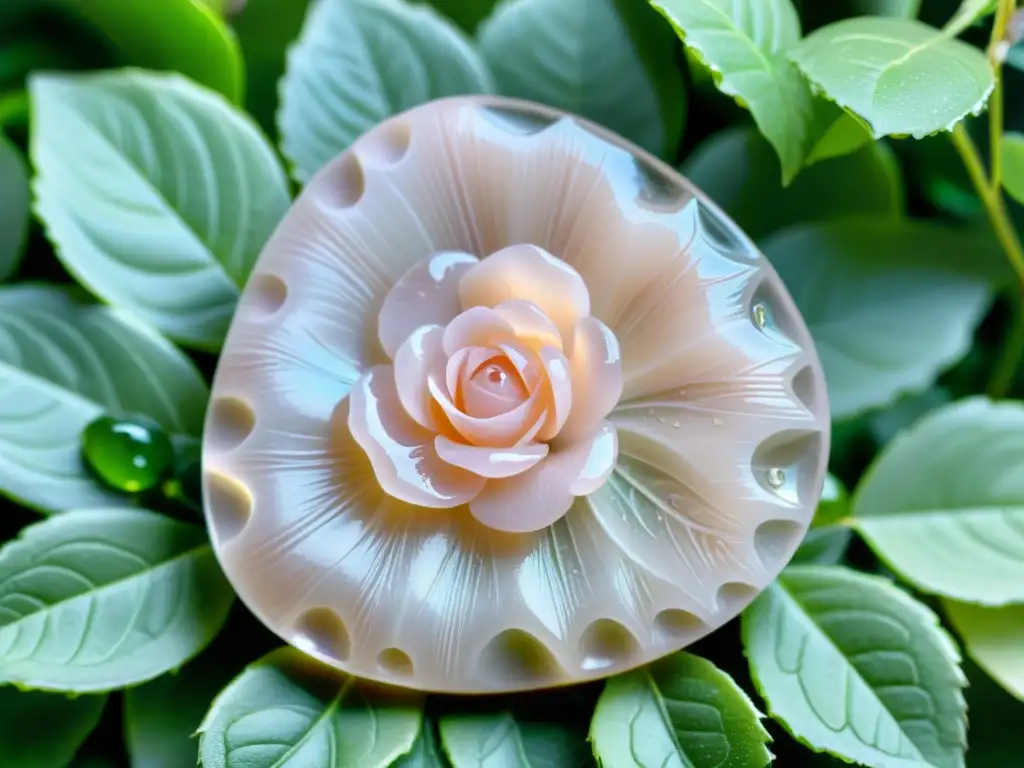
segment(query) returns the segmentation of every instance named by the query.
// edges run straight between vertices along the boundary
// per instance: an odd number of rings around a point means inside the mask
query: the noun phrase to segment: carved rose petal
[[[537,349],[546,346],[551,346],[559,350],[563,350],[563,340],[558,329],[542,309],[532,302],[518,299],[504,302],[494,307],[495,311],[509,322],[515,330],[516,336],[520,341],[525,342]]]
[[[515,339],[515,332],[513,326],[493,309],[485,307],[473,307],[455,317],[446,327],[443,342],[445,351],[450,356],[467,347],[494,347],[498,342]]]
[[[485,482],[480,476],[441,460],[434,446],[434,434],[408,417],[400,403],[391,365],[380,365],[373,368],[358,381],[351,391],[348,425],[353,437],[367,454],[382,488],[396,498],[424,507],[447,508],[464,504],[478,494]]]
[[[544,409],[543,391],[539,389],[533,392],[525,402],[506,413],[488,418],[478,418],[467,415],[457,407],[444,389],[439,380],[432,378],[427,382],[430,392],[445,413],[453,427],[469,443],[474,445],[496,447],[509,447],[517,444],[521,438],[536,421],[539,413]]]
[[[434,443],[439,456],[445,461],[486,478],[506,478],[518,475],[534,466],[548,455],[549,447],[543,444],[535,444],[510,448],[495,448],[483,446],[473,446],[457,443],[439,435]]]
[[[586,317],[579,321],[575,329],[570,360],[572,391],[572,411],[557,437],[561,445],[571,445],[591,435],[620,399],[623,389],[623,376],[621,355],[614,333],[596,318]]]
[[[394,359],[398,349],[416,328],[426,325],[445,325],[460,313],[461,307],[458,290],[461,279],[479,259],[469,254],[458,252],[444,252],[425,258],[414,265],[403,275],[386,296],[378,316],[378,333],[382,346],[390,358]]]
[[[398,397],[407,414],[421,426],[436,432],[442,429],[443,415],[438,413],[438,407],[427,386],[429,376],[443,377],[447,362],[442,345],[443,329],[439,326],[424,326],[415,330],[396,352],[394,370]]]

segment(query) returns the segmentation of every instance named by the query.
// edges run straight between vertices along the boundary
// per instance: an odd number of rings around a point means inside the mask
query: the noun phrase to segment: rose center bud
[[[477,418],[488,418],[508,412],[526,400],[530,394],[516,369],[506,357],[495,357],[482,364],[471,373],[462,393],[464,409],[467,415]]]

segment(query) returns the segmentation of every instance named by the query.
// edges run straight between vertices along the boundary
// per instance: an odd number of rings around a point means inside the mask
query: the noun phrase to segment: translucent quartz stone
[[[106,416],[91,422],[83,432],[82,441],[83,455],[88,465],[103,482],[115,489],[131,493],[142,492],[153,488],[167,475],[174,461],[174,452],[170,439],[158,425],[139,419],[122,419]]]
[[[669,167],[601,128],[543,107],[494,97],[436,101],[394,117],[367,133],[311,180],[264,250],[243,293],[217,371],[203,447],[205,511],[220,564],[249,608],[284,639],[326,663],[365,678],[440,692],[510,691],[564,684],[615,674],[675,651],[733,619],[779,573],[803,538],[821,492],[827,460],[829,420],[824,379],[809,334],[781,280],[745,235],[706,197]],[[406,425],[393,442],[395,481],[437,488],[466,475],[447,461],[472,452],[435,397],[461,387],[449,408],[475,407],[483,417],[501,418],[549,375],[508,347],[489,369],[489,342],[479,326],[448,331],[449,366],[411,363],[402,369],[431,379],[431,391],[387,377],[415,325],[418,342],[442,345],[441,332],[470,298],[480,307],[515,298],[493,282],[468,285],[464,276],[501,250],[528,243],[558,258],[566,274],[536,286],[509,266],[507,292],[531,292],[540,314],[521,304],[514,319],[532,327],[534,341],[571,363],[584,347],[594,360],[605,327],[622,354],[615,387],[572,397],[597,409],[571,439],[593,439],[593,461],[616,461],[609,477],[580,463],[564,516],[538,531],[508,534],[480,522],[467,504],[445,508],[415,506],[382,489],[382,478],[349,427],[351,410],[366,407],[367,394],[352,395],[374,370],[376,403],[396,410],[376,414]],[[558,429],[539,424],[512,459],[539,464],[520,475],[480,481],[465,497],[497,487],[527,512],[551,499],[531,497],[527,485],[560,455]],[[411,268],[438,253],[438,275],[461,279],[460,293],[411,284],[389,292]],[[590,337],[571,338],[576,317],[594,319]],[[608,393],[614,391],[618,403],[600,420]],[[546,403],[569,402],[551,389]]]

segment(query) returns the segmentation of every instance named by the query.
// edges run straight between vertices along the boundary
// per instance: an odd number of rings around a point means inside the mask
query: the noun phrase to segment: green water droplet
[[[170,439],[159,426],[142,419],[121,419],[105,416],[90,423],[83,432],[82,447],[84,457],[88,465],[103,482],[116,489],[132,493],[146,491],[156,486],[171,467],[174,459],[174,452]]]

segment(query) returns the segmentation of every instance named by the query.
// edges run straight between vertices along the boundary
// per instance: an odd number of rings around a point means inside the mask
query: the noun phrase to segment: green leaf
[[[964,642],[968,655],[1008,692],[1024,702],[1024,653],[1024,605],[1013,605],[994,608],[970,604],[947,599],[942,602],[953,626]]]
[[[61,289],[20,285],[0,289],[0,490],[42,511],[56,511],[85,506],[130,504],[132,500],[101,488],[89,475],[80,456],[82,431],[91,421],[106,412],[116,415],[142,414],[156,421],[172,434],[200,436],[209,389],[189,359],[159,335],[139,324],[126,313],[100,306],[78,305]]]
[[[825,369],[833,419],[851,417],[867,409],[888,404],[901,393],[923,390],[970,349],[973,331],[991,301],[990,276],[982,273],[998,262],[988,235],[922,222],[875,219],[848,219],[840,221],[791,228],[778,233],[762,244],[763,251],[781,275],[808,325]]]
[[[275,766],[330,766],[334,768],[386,768],[412,748],[423,723],[419,698],[411,694],[360,687],[354,678],[326,668],[294,648],[280,648],[250,666],[218,696],[200,727],[200,755],[204,768],[271,768]]]
[[[441,751],[439,746],[434,724],[425,718],[416,741],[411,750],[394,764],[394,768],[447,768],[448,764]]]
[[[231,22],[237,35],[248,78],[245,103],[247,111],[253,116],[268,135],[274,135],[277,129],[276,120],[279,99],[278,84],[285,72],[287,49],[298,36],[311,0],[247,0],[243,9]]]
[[[962,768],[966,742],[966,714],[962,688],[965,682],[955,645],[931,611],[885,579],[834,566],[791,566],[743,613],[742,636],[753,679],[769,707],[770,714],[795,737],[809,746],[873,768]]]
[[[800,22],[790,0],[650,0],[653,7],[667,18],[688,48],[698,54],[714,73],[719,90],[735,98],[750,111],[758,127],[775,149],[780,158],[783,184],[789,184],[804,164],[813,139],[809,130],[813,119],[813,99],[808,84],[784,54],[800,40]]]
[[[481,49],[503,95],[544,103],[591,120],[614,131],[655,154],[673,159],[682,134],[685,94],[681,68],[675,63],[678,43],[670,28],[644,3],[612,0],[505,0],[479,30]]]
[[[861,119],[824,98],[816,97],[814,101],[814,119],[811,130],[813,141],[804,164],[809,166],[825,160],[850,154],[873,141],[870,129]]]
[[[856,17],[834,23],[813,32],[791,51],[790,56],[808,79],[830,99],[855,113],[869,123],[875,136],[912,135],[917,138],[942,131],[948,131],[968,114],[977,114],[983,109],[994,84],[993,72],[983,53],[975,48],[916,20],[885,17]]]
[[[0,133],[0,283],[10,277],[18,269],[27,235],[29,218],[29,182],[27,166],[19,150]]]
[[[518,713],[499,711],[442,716],[439,725],[441,742],[454,768],[574,768],[586,764],[589,751],[584,740],[575,730],[564,723],[547,719],[527,719]]]
[[[1003,186],[1006,192],[1018,202],[1024,204],[1024,133],[1012,132],[1004,134],[1002,142],[1003,150],[1002,159]]]
[[[764,768],[774,759],[766,745],[772,739],[761,723],[761,716],[747,695],[730,676],[705,659],[682,651],[664,658],[647,667],[609,679],[598,702],[592,723],[590,738],[599,764],[619,768]]]
[[[32,156],[38,175],[35,182],[38,209],[64,265],[84,284],[108,302],[130,311],[176,340],[215,349],[223,340],[240,292],[261,249],[289,205],[286,179],[271,148],[250,119],[217,96],[177,76],[125,70],[78,76],[36,75],[31,80],[33,118]]]
[[[780,185],[778,159],[766,141],[752,128],[734,127],[715,134],[697,148],[682,168],[682,172],[717,203],[755,240],[793,224],[861,214],[895,219],[903,210],[903,193],[898,166],[890,149],[884,144],[872,143],[851,155],[823,162],[806,170],[786,189]]]
[[[298,44],[289,51],[287,71],[281,85],[281,108],[278,116],[283,152],[293,162],[295,178],[307,182],[317,170],[355,141],[364,132],[389,117],[430,100],[448,96],[492,91],[491,75],[468,37],[429,7],[409,5],[403,0],[321,0],[310,10]]]
[[[996,606],[1024,600],[1024,474],[1020,469],[1024,459],[1024,403],[994,403],[982,398],[970,398],[938,409],[892,441],[864,476],[854,495],[852,511],[856,528],[887,566],[923,591],[967,601]]]
[[[826,527],[845,517],[849,507],[848,494],[840,481],[831,474],[827,473],[813,522],[814,526]]]
[[[867,419],[867,425],[871,435],[877,445],[883,447],[893,440],[898,434],[915,423],[922,417],[934,410],[952,401],[953,397],[949,390],[942,387],[933,387],[916,394],[903,395],[888,408],[871,413]]]
[[[1000,0],[963,0],[957,12],[945,26],[944,31],[951,36],[956,36],[985,17],[995,12]]]
[[[844,558],[852,537],[852,530],[844,526],[828,526],[810,529],[791,561],[792,564],[799,564],[838,565]]]
[[[184,664],[212,640],[226,619],[235,595],[219,568],[202,527],[182,523],[147,510],[99,509],[63,513],[25,528],[17,539],[0,548],[0,684],[11,683],[27,688],[75,692],[107,691],[147,681]]]
[[[151,0],[125,3],[121,0],[56,0],[57,4],[67,7],[87,21],[106,39],[112,43],[123,63],[148,69],[178,72],[199,83],[219,92],[236,104],[241,103],[245,82],[241,58],[235,36],[218,15],[201,0]]]
[[[141,686],[127,690],[124,695],[125,740],[132,768],[181,768],[198,764],[199,741],[197,731],[212,702],[220,691],[242,667],[238,660],[214,655],[207,651],[183,667],[180,671],[165,675]]]
[[[0,768],[63,768],[71,763],[76,752],[99,722],[107,698],[104,694],[69,698],[55,694],[21,691],[9,686],[0,688]]]

